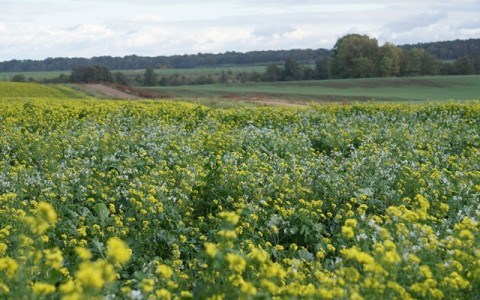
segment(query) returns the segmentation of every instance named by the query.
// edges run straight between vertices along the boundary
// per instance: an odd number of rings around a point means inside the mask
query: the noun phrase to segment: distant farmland
[[[145,88],[161,97],[178,98],[213,98],[236,99],[263,98],[326,102],[335,101],[408,101],[451,100],[466,100],[477,99],[480,94],[480,76],[476,75],[469,76],[443,76],[421,77],[386,78],[352,79],[312,81],[281,82],[265,83],[225,84]]]

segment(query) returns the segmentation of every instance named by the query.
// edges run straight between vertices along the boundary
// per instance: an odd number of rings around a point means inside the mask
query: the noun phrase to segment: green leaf
[[[94,208],[95,212],[99,219],[101,224],[104,224],[107,219],[109,216],[110,212],[106,205],[103,203],[99,203],[94,206]]]

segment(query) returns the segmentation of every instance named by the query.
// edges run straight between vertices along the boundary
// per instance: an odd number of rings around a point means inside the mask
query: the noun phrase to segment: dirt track
[[[140,99],[139,97],[134,95],[130,94],[124,92],[109,86],[101,84],[89,84],[85,86],[94,91],[105,95],[106,96],[110,97],[113,99]]]
[[[114,99],[143,99],[136,95],[127,93],[125,92],[110,86],[102,84],[86,84],[85,87],[97,93],[104,95],[109,98]],[[290,106],[294,107],[303,106],[308,106],[309,103],[301,101],[292,101],[285,99],[274,99],[263,97],[253,97],[246,99],[240,98],[237,100],[242,101],[256,103],[265,105],[280,106]]]

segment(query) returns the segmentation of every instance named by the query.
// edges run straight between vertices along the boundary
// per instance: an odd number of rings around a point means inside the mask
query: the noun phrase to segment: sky
[[[15,59],[44,59],[50,57],[64,57],[123,56],[127,55],[152,56],[205,53],[222,53],[228,51],[244,52],[260,50],[332,48],[339,37],[352,33],[364,34],[377,39],[380,45],[387,41],[397,45],[401,44],[461,39],[480,38],[480,0],[460,0],[452,1],[430,0],[402,0],[398,1],[378,0],[348,0],[344,1],[304,0],[225,0],[219,1],[165,0],[105,0],[101,1],[81,0],[22,0],[14,1],[0,0],[0,62]]]

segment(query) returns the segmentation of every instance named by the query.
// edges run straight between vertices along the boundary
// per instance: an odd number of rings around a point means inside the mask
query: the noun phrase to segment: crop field
[[[5,98],[50,98],[54,99],[75,98],[86,98],[86,94],[77,91],[64,85],[43,85],[35,83],[27,83],[5,82],[0,82],[0,99]]]
[[[289,82],[230,84],[198,85],[192,86],[160,87],[154,87],[148,89],[166,97],[184,97],[188,98],[197,97],[236,99],[246,99],[254,97],[277,99],[283,99],[321,102],[382,101],[411,101],[468,100],[477,99],[480,94],[480,75],[468,75],[466,76],[445,76],[421,77],[351,79]]]
[[[186,102],[152,101],[115,101],[88,99],[9,97],[2,95],[0,99],[0,298],[7,299],[416,299],[480,299],[480,103],[476,101],[420,104],[392,104],[314,105],[307,107],[252,107],[216,109]]]
[[[40,81],[46,79],[51,79],[58,78],[61,74],[68,75],[72,72],[70,71],[36,71],[38,72],[33,71],[31,72],[0,72],[0,81],[11,81],[14,75],[21,75],[25,76],[26,79],[33,79],[37,81]]]
[[[265,72],[266,66],[237,66],[215,67],[204,67],[181,69],[154,69],[155,73],[159,76],[169,76],[177,74],[186,77],[204,75],[206,76],[211,75],[219,75],[223,72],[230,72],[233,74],[237,74],[243,72],[253,72],[253,71],[261,73]],[[70,75],[72,71],[40,71],[36,72],[32,71],[33,72],[0,72],[0,81],[11,81],[12,77],[17,74],[24,75],[27,79],[31,78],[38,81],[41,81],[45,79],[51,79],[58,78],[61,74]],[[121,72],[129,77],[142,76],[146,69],[140,69],[138,70],[114,70],[111,72]]]

